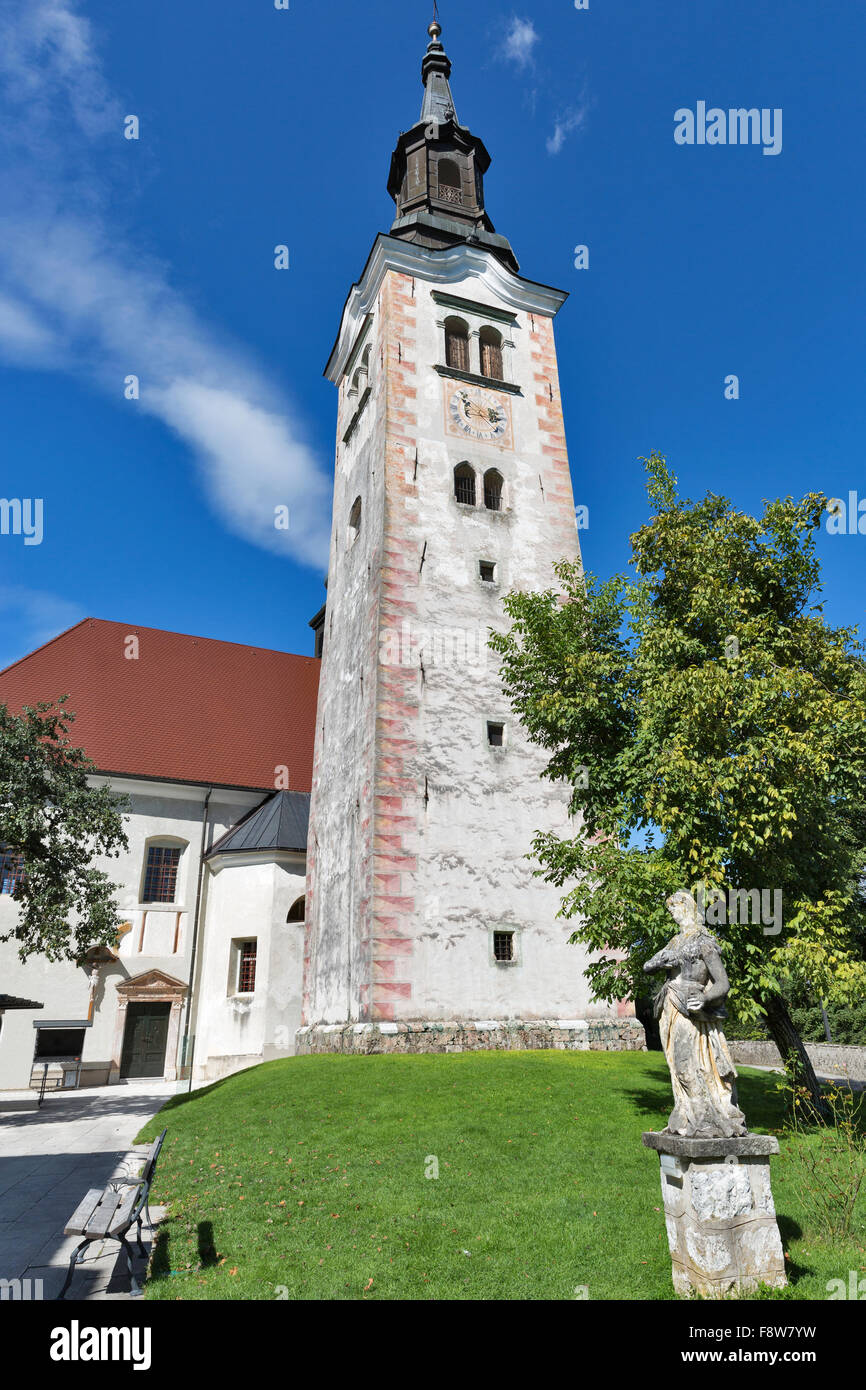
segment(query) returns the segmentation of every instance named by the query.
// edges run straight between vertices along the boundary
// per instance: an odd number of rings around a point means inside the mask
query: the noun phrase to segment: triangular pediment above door
[[[185,996],[188,990],[187,984],[158,969],[152,969],[130,978],[117,986],[117,993],[123,997],[130,998],[177,998]]]

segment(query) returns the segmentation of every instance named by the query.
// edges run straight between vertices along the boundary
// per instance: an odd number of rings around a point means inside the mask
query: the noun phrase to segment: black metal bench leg
[[[139,1215],[137,1226],[137,1241],[140,1254],[143,1258],[146,1254],[142,1241],[142,1219]]]
[[[130,1293],[134,1296],[139,1296],[142,1291],[136,1279],[134,1274],[132,1253],[126,1241],[125,1236],[119,1236],[119,1240],[125,1252],[130,1281]]]
[[[149,1195],[145,1202],[145,1213],[148,1225],[152,1231],[154,1229],[154,1225],[151,1215],[149,1205]]]
[[[57,1301],[63,1300],[71,1282],[79,1255],[90,1241],[84,1240],[77,1246],[72,1255],[69,1264],[65,1280],[61,1290],[57,1297]]]

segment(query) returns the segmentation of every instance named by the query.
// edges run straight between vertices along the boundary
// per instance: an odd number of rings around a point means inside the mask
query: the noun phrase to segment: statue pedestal
[[[776,1137],[750,1134],[737,1138],[699,1139],[648,1131],[641,1136],[644,1146],[659,1151],[665,1219],[672,1264],[673,1284],[678,1294],[717,1298],[754,1290],[760,1283],[779,1288],[787,1283],[782,1245],[771,1191],[769,1156],[780,1151]]]

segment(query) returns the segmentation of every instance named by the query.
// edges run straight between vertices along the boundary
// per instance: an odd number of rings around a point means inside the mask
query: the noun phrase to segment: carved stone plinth
[[[754,1290],[760,1283],[778,1288],[786,1284],[783,1252],[771,1189],[769,1156],[780,1151],[775,1137],[750,1134],[739,1138],[696,1139],[650,1131],[642,1136],[644,1146],[659,1151],[665,1220],[672,1263],[673,1284],[678,1294],[717,1298]]]

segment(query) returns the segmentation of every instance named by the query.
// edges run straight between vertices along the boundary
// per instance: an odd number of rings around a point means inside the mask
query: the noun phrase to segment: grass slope
[[[307,1057],[270,1062],[226,1079],[205,1090],[171,1100],[138,1138],[149,1139],[169,1125],[153,1198],[170,1206],[155,1252],[147,1297],[175,1299],[573,1299],[582,1285],[592,1300],[673,1298],[656,1154],[641,1147],[641,1130],[664,1128],[671,1103],[667,1066],[659,1054],[587,1052],[481,1052],[427,1056]],[[783,1155],[773,1161],[774,1190],[795,1298],[826,1299],[826,1281],[866,1267],[866,1233],[861,1209],[856,1239],[835,1250],[807,1225]],[[755,1131],[779,1128],[784,1116],[773,1076],[746,1072],[740,1077],[739,1098]]]

